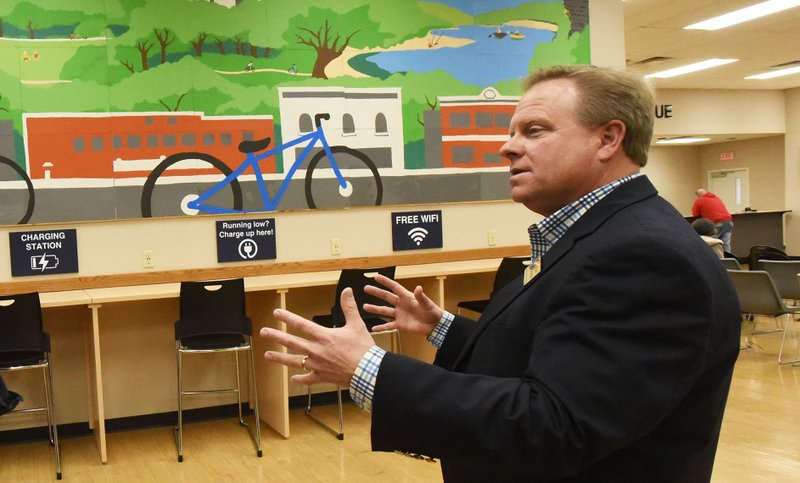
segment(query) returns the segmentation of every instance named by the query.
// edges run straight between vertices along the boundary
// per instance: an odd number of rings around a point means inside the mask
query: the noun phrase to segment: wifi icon
[[[416,227],[407,232],[412,241],[418,246],[424,241],[429,232],[424,228],[420,227]]]

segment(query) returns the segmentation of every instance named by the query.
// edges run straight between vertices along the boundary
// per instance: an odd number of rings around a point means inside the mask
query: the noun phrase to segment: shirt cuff
[[[349,393],[352,400],[362,409],[371,412],[377,375],[386,351],[376,345],[371,347],[360,360],[351,379]],[[455,315],[446,311],[443,311],[442,317],[427,338],[437,349],[441,347]]]
[[[361,408],[369,412],[372,412],[372,406],[376,381],[379,368],[386,351],[375,345],[367,351],[359,362],[350,383],[349,393],[352,400]]]
[[[443,345],[447,333],[454,319],[454,315],[444,310],[442,316],[432,331],[427,337],[427,340],[438,349]]]

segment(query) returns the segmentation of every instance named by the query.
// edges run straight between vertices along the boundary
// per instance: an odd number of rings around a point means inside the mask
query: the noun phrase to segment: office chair
[[[526,267],[530,262],[530,257],[503,257],[496,273],[489,299],[472,300],[462,301],[457,304],[457,311],[460,315],[462,308],[477,313],[482,313],[485,309],[493,295],[502,288],[513,280],[522,275]]]
[[[344,289],[348,287],[352,288],[354,297],[360,314],[371,333],[375,326],[387,322],[384,318],[364,311],[363,306],[366,302],[373,305],[389,305],[384,301],[367,294],[363,289],[368,285],[379,285],[371,279],[378,273],[389,278],[395,278],[395,266],[360,269],[343,269],[338,280],[334,303],[330,314],[312,316],[313,321],[325,327],[333,328],[341,327],[346,323],[340,303],[341,294]],[[316,417],[312,412],[312,395],[311,388],[309,384],[306,414],[319,424],[333,432],[339,440],[344,440],[343,425],[343,410],[341,392],[341,388],[337,387],[338,422],[339,426],[338,432]],[[402,352],[399,330],[395,329],[372,334],[391,334],[391,351]]]
[[[730,276],[738,296],[742,314],[743,323],[753,322],[753,329],[750,335],[755,335],[780,331],[784,331],[778,357],[778,364],[786,364],[798,362],[797,353],[794,360],[783,361],[783,353],[787,334],[790,328],[790,322],[794,320],[793,315],[800,310],[799,306],[786,306],[769,274],[765,271],[727,270]],[[758,332],[756,328],[756,315],[760,315],[773,318],[776,322],[777,329]],[[781,328],[778,323],[778,318],[786,315],[786,320]],[[748,339],[747,347],[752,346]],[[797,350],[800,351],[800,343]]]
[[[58,480],[62,479],[61,461],[53,396],[50,357],[50,337],[43,329],[40,300],[38,293],[23,294],[0,296],[0,373],[38,369],[42,370],[45,401],[44,406],[11,410],[7,415],[42,412],[46,415],[50,443],[54,448],[55,454],[56,476]]]
[[[800,285],[797,280],[797,276],[800,271],[800,260],[765,260],[760,260],[761,269],[769,273],[777,288],[779,293],[783,299],[796,301],[800,300]]]
[[[725,268],[729,270],[742,270],[742,268],[738,260],[739,259],[724,257],[726,258],[721,258],[721,260]]]
[[[750,270],[762,270],[760,263],[761,260],[800,260],[800,257],[793,256],[789,255],[781,249],[765,245],[751,246],[748,258],[748,265]]]
[[[175,430],[175,435],[179,462],[183,462],[183,397],[214,393],[237,393],[239,424],[246,427],[255,445],[258,457],[262,457],[260,426],[258,407],[256,379],[251,335],[252,327],[251,319],[245,314],[244,283],[242,278],[230,280],[198,282],[182,282],[180,290],[180,319],[175,322],[175,330],[178,382],[178,424]],[[234,388],[203,390],[187,390],[183,388],[182,362],[183,354],[208,354],[211,353],[231,353],[235,362],[236,379]],[[254,416],[253,429],[244,420],[242,414],[242,404],[239,363],[239,352],[247,352],[250,377],[250,391]]]

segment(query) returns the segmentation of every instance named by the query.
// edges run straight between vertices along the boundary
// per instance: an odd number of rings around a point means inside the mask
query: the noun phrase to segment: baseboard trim
[[[177,411],[117,418],[106,420],[106,432],[112,432],[157,427],[175,426],[177,422]],[[183,411],[184,424],[201,421],[234,417],[238,415],[236,404],[223,405],[192,409]],[[49,436],[47,426],[24,428],[4,431],[0,431],[0,444],[16,443],[48,440]],[[58,425],[59,439],[90,435],[93,431],[89,428],[88,421]],[[315,406],[331,404],[336,404],[337,400],[335,391],[313,394],[313,402]],[[289,397],[289,409],[305,408],[307,404],[307,395],[302,395]],[[342,396],[343,402],[352,402],[348,390],[342,390]],[[245,415],[252,415],[252,411],[246,405],[243,409]]]

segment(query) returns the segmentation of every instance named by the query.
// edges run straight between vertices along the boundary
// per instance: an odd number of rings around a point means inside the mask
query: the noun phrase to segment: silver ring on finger
[[[301,361],[301,365],[302,369],[306,371],[306,372],[310,372],[306,365],[307,362],[310,356],[306,355],[302,357]]]

